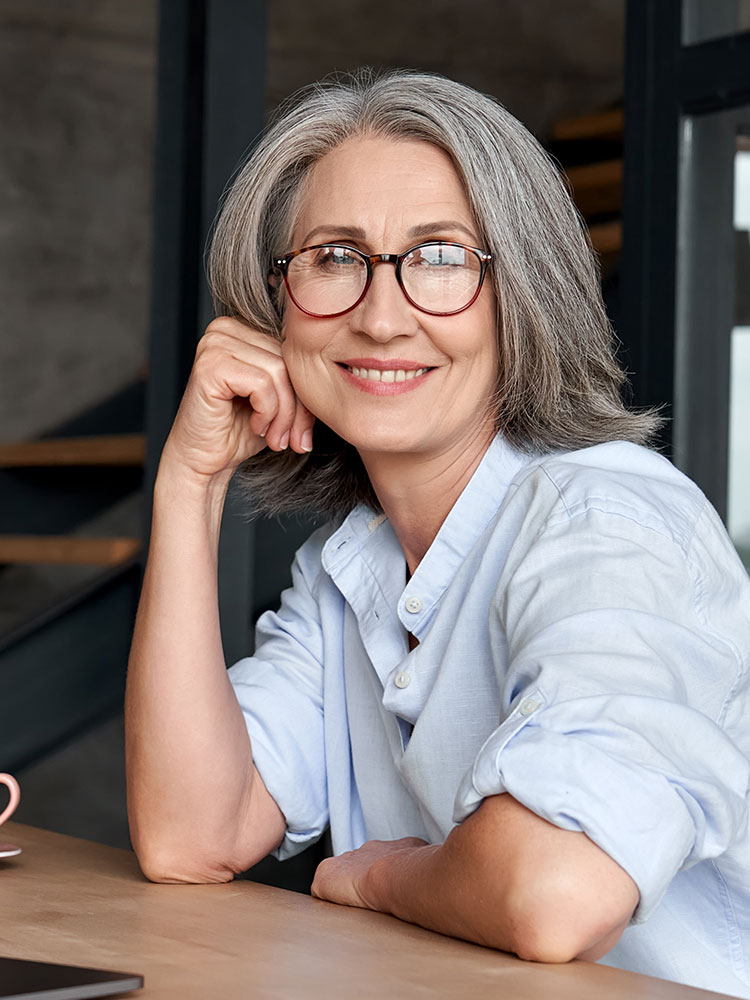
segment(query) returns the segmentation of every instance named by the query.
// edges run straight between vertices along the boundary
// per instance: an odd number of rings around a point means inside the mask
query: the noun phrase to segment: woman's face
[[[399,287],[392,263],[375,263],[369,291],[356,308],[338,317],[314,318],[299,310],[287,296],[283,327],[283,355],[296,393],[312,413],[358,450],[364,459],[379,453],[406,453],[422,458],[461,453],[490,441],[495,421],[488,404],[496,385],[498,362],[496,340],[497,307],[491,281],[486,280],[476,301],[465,311],[451,316],[432,316],[411,305]],[[400,253],[422,242],[441,239],[483,248],[462,184],[448,155],[427,142],[364,138],[345,142],[321,159],[311,172],[289,251],[314,244],[333,242],[350,245],[367,254]],[[417,368],[417,377],[402,375]],[[388,373],[379,380],[374,373]]]

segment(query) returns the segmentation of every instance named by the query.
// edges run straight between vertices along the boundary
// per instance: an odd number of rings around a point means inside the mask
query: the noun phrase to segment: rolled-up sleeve
[[[510,555],[492,605],[490,625],[501,643],[508,643],[509,670],[501,679],[503,719],[483,745],[456,798],[454,820],[461,823],[487,796],[505,792],[559,828],[584,832],[631,875],[641,894],[634,921],[646,920],[679,870],[722,854],[747,829],[750,764],[726,727],[724,712],[730,696],[747,683],[747,663],[736,647],[712,625],[711,586],[700,560],[657,524],[644,525],[638,519],[589,504],[585,509],[550,519],[533,538],[525,538]]]
[[[297,554],[292,569],[292,587],[283,593],[279,612],[267,612],[258,620],[256,654],[243,659],[229,669],[229,675],[244,716],[251,742],[254,762],[268,789],[286,819],[287,832],[275,855],[282,860],[295,854],[319,838],[328,824],[328,814],[324,738],[322,640],[319,611],[315,593],[316,580],[320,572],[319,547],[314,536]]]

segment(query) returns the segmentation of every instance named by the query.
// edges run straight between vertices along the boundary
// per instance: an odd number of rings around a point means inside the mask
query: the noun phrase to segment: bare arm
[[[321,863],[311,891],[323,899],[382,911],[439,932],[514,953],[528,960],[563,963],[575,957],[597,960],[614,947],[638,903],[639,892],[628,874],[584,834],[562,830],[546,822],[507,794],[486,798],[478,810],[452,831],[443,845],[428,846],[412,838],[388,843],[370,842],[357,851]]]
[[[155,491],[151,543],[130,658],[126,696],[126,754],[129,815],[133,844],[145,874],[156,881],[226,881],[267,854],[282,840],[286,821],[253,766],[249,735],[225,669],[220,634],[217,594],[217,554],[219,529],[227,485],[238,464],[267,446],[279,451],[288,445],[298,452],[308,451],[313,418],[295,398],[276,342],[226,317],[211,324],[199,347],[191,378],[161,460]]]

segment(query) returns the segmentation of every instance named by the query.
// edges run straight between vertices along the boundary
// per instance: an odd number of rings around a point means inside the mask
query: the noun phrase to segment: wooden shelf
[[[0,535],[0,564],[50,564],[115,566],[136,556],[142,547],[139,539],[126,537],[103,537],[99,538],[64,536]]]
[[[0,444],[0,467],[103,466],[142,466],[145,458],[145,437],[141,434],[123,434],[41,440],[28,442]]]
[[[602,256],[620,252],[622,243],[622,225],[620,220],[593,225],[589,229],[590,236],[594,248],[598,254]]]
[[[566,173],[572,187],[576,203],[580,211],[586,216],[615,212],[621,210],[622,198],[622,181],[623,167],[622,160],[610,160],[569,168]]]
[[[623,132],[624,114],[622,109],[612,109],[596,113],[562,120],[556,123],[551,134],[551,140],[558,141],[603,138],[621,138]]]

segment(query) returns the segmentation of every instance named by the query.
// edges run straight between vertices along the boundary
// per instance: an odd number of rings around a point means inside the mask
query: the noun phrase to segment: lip
[[[402,359],[394,359],[356,358],[337,363],[337,367],[348,381],[362,391],[374,396],[393,396],[409,392],[421,386],[434,369],[418,362]],[[364,368],[380,371],[414,371],[427,368],[428,370],[407,380],[390,382],[373,381],[354,374],[349,368]]]

